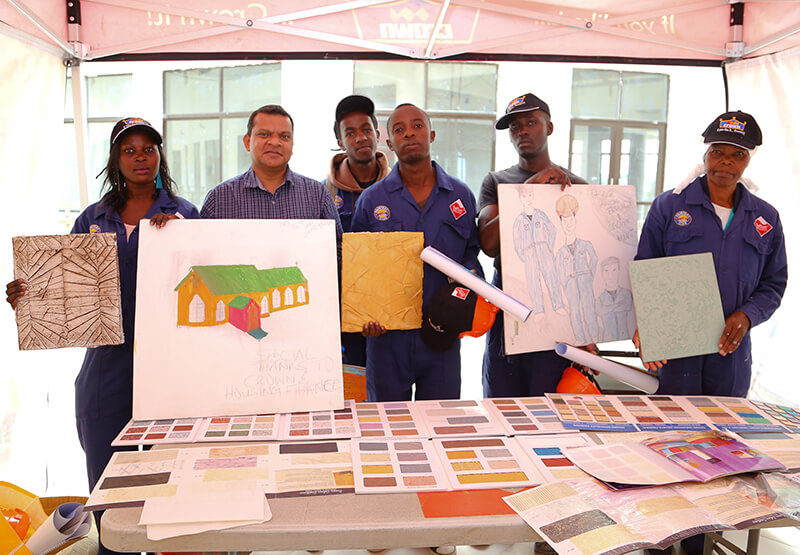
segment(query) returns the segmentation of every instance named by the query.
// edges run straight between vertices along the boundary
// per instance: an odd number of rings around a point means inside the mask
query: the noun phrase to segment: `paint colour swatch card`
[[[677,494],[670,487],[656,487],[618,492],[609,492],[594,480],[553,483],[523,491],[503,499],[560,555],[597,555],[626,553],[640,549],[651,548],[663,549],[683,538],[713,530],[727,527],[715,518]]]
[[[689,412],[682,408],[670,396],[620,395],[616,399],[630,414],[635,424],[640,430],[656,432],[667,431],[706,431],[711,429],[708,425],[697,421]]]
[[[427,430],[418,417],[414,402],[400,402],[372,403],[356,403],[355,410],[361,437],[414,438],[428,437]]]
[[[724,397],[687,396],[685,397],[675,398],[680,402],[706,419],[718,429],[736,432],[749,431],[767,431],[780,432],[787,431],[780,425],[774,423],[761,414],[744,399]]]
[[[473,400],[437,400],[435,401],[419,401],[415,403],[415,407],[426,428],[429,437],[440,437],[444,436],[461,437],[504,436],[506,433],[500,421],[494,418],[481,402]]]
[[[149,445],[165,443],[177,444],[193,442],[198,434],[202,424],[202,419],[192,418],[184,419],[168,419],[139,421],[131,420],[112,442],[111,446],[140,445]]]
[[[753,400],[748,400],[752,405],[775,422],[784,426],[792,432],[800,433],[800,409],[784,405],[769,403]]]
[[[500,437],[486,437],[484,438],[454,439],[434,439],[433,443],[443,465],[452,489],[475,489],[517,487],[536,485],[543,481],[539,473],[514,438]]]
[[[631,423],[632,417],[625,409],[617,404],[612,396],[592,395],[565,395],[547,393],[547,397],[560,419],[565,428],[599,431],[636,431],[636,426]]]
[[[639,443],[624,443],[572,448],[565,448],[564,453],[572,462],[591,475],[609,484],[644,485],[660,485],[688,481],[705,482],[723,476],[764,470],[783,469],[782,464],[733,437],[717,431],[702,432],[673,432],[661,434]]]
[[[789,470],[800,470],[800,434],[796,434],[779,432],[741,432],[735,435],[743,440],[742,441],[766,454],[781,463]]]
[[[574,434],[559,434],[540,436],[527,436],[515,438],[518,443],[529,457],[543,478],[543,484],[561,480],[586,479],[592,478],[578,467],[562,453],[562,448],[595,445],[587,435],[580,433]]]
[[[631,287],[641,346],[641,356],[644,361],[666,360],[719,352],[718,344],[724,328],[724,318],[712,253],[691,254],[634,261],[629,263]]]
[[[558,416],[548,403],[545,397],[528,397],[526,398],[500,398],[484,399],[483,404],[496,419],[500,421],[508,435],[530,435],[572,432],[578,430],[568,429],[563,426]]]
[[[265,441],[278,439],[279,423],[284,415],[268,414],[254,415],[215,417],[203,419],[195,441],[202,442],[245,441]]]
[[[271,462],[271,480],[274,484],[273,492],[268,497],[302,497],[312,495],[329,495],[354,492],[353,465],[350,440],[338,441],[292,442],[270,445],[275,449]]]
[[[432,442],[426,439],[406,440],[362,439],[352,439],[353,464],[356,493],[386,493],[412,491],[443,491],[450,488],[438,457],[434,451]]]
[[[355,420],[354,404],[353,400],[346,400],[344,409],[322,411],[290,413],[282,416],[281,427],[278,436],[280,440],[334,439],[359,437],[360,433]]]

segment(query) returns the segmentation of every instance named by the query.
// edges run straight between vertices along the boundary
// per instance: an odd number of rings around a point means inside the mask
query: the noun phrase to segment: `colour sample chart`
[[[740,398],[693,396],[688,396],[680,398],[711,422],[716,428],[735,432],[756,431],[763,431],[786,432],[783,427],[774,423],[760,413],[745,400]]]
[[[354,492],[353,465],[350,440],[339,441],[291,442],[270,445],[275,451],[270,463],[270,480],[274,485],[268,497],[293,497],[315,495],[328,495]]]
[[[356,493],[377,493],[415,491],[441,491],[448,490],[449,486],[438,457],[434,452],[432,442],[426,439],[406,440],[352,439],[353,464]]]
[[[277,437],[281,440],[298,440],[321,439],[351,438],[360,436],[355,417],[354,404],[352,400],[346,400],[344,409],[320,411],[289,413],[283,415],[280,431]]]
[[[202,419],[192,418],[181,418],[179,419],[167,419],[140,421],[131,420],[122,430],[111,444],[113,446],[136,445],[147,445],[165,443],[189,443],[195,441],[202,423]]]
[[[541,484],[543,480],[534,466],[514,438],[500,437],[484,437],[486,438],[452,439],[434,439],[433,443],[449,481],[452,489],[478,489],[529,486]]]
[[[784,426],[792,432],[800,433],[800,409],[787,406],[763,402],[761,401],[750,400],[749,402],[757,409],[770,418],[775,422]]]
[[[619,402],[631,415],[638,428],[643,431],[707,431],[711,429],[708,425],[697,422],[695,417],[677,404],[670,396],[621,395],[616,397]]]
[[[361,437],[382,437],[413,438],[428,437],[426,429],[416,416],[415,404],[411,402],[389,402],[385,403],[359,403],[355,404],[355,410]]]
[[[565,448],[564,453],[573,463],[589,474],[610,484],[651,485],[660,485],[695,479],[692,475],[670,461],[639,443],[620,443],[608,445],[600,445],[584,447]]]
[[[504,436],[506,433],[501,423],[493,417],[489,412],[479,401],[471,400],[438,400],[434,401],[419,401],[414,403],[419,417],[426,427],[428,437],[436,437],[449,436],[453,437],[498,436]]]
[[[527,398],[502,398],[484,399],[483,404],[496,419],[500,421],[508,435],[528,435],[572,432],[577,430],[567,429],[562,425],[560,419],[547,402],[546,397],[529,397]]]
[[[256,415],[216,417],[203,419],[199,432],[195,441],[201,442],[220,441],[259,441],[274,440],[278,438],[279,423],[281,415],[269,414]]]
[[[625,410],[614,404],[614,397],[598,395],[565,395],[548,393],[547,397],[560,419],[565,428],[600,431],[637,431],[636,426],[630,422],[632,418]]]
[[[589,475],[573,464],[562,452],[561,448],[586,446],[595,445],[589,437],[581,433],[574,434],[558,434],[534,437],[530,436],[516,438],[523,450],[529,457],[543,479],[543,483],[549,483],[561,480],[584,479],[592,479]]]
[[[779,432],[741,432],[735,435],[741,438],[744,443],[757,449],[781,463],[789,470],[800,470],[800,434],[785,433]]]

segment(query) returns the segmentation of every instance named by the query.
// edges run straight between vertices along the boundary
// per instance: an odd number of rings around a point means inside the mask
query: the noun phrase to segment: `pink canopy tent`
[[[800,44],[800,1],[751,1],[733,4],[724,0],[658,0],[537,2],[522,0],[351,0],[334,3],[321,0],[172,0],[168,2],[123,0],[0,0],[0,19],[13,29],[62,48],[67,54],[81,60],[228,57],[365,57],[379,53],[421,59],[436,59],[455,56],[467,59],[510,57],[517,59],[605,59],[670,63],[712,63],[773,53]]]

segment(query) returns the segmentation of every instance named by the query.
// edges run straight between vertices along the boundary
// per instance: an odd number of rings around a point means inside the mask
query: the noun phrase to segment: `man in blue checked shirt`
[[[398,162],[387,177],[366,189],[356,203],[351,228],[353,232],[363,231],[378,232],[403,231],[423,232],[425,246],[430,245],[466,267],[483,275],[477,259],[479,247],[476,223],[476,206],[474,196],[464,183],[449,175],[431,159],[430,144],[435,138],[428,115],[413,104],[402,104],[393,111],[387,123],[388,134],[387,145],[397,156]],[[367,337],[367,380],[368,398],[373,401],[411,400],[412,384],[416,387],[416,400],[460,398],[460,341],[456,342],[444,351],[434,351],[424,343],[419,330],[386,330],[378,321],[364,325],[364,333]],[[447,276],[426,264],[423,281],[423,312],[426,313],[431,299],[448,281]]]
[[[248,119],[247,133],[243,138],[245,149],[250,153],[252,165],[245,173],[225,181],[208,192],[201,211],[201,217],[213,219],[331,219],[336,221],[337,250],[340,250],[342,230],[337,210],[332,197],[320,182],[294,172],[287,166],[293,150],[293,119],[280,105],[266,105],[254,111]]]

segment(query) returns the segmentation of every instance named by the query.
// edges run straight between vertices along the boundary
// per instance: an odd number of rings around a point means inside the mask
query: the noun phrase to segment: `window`
[[[262,299],[260,304],[261,316],[268,316],[270,311],[269,312],[268,295],[263,295]]]
[[[663,185],[669,76],[663,74],[586,69],[574,69],[573,73],[572,92],[572,116],[570,142],[570,170],[592,183],[632,184],[636,186],[639,222],[643,221],[649,206],[656,195],[663,190]]]
[[[124,117],[133,115],[132,74],[91,76],[86,78],[86,102],[88,134],[86,143],[88,163],[88,202],[93,203],[100,199],[104,175],[98,175],[107,163],[111,130],[116,122]],[[75,168],[66,174],[71,176],[70,182],[63,187],[64,197],[62,205],[68,209],[78,209],[80,205],[76,162],[74,120],[71,77],[68,73],[66,82],[65,99],[66,148],[70,151],[66,160]]]
[[[297,302],[300,303],[306,303],[306,298],[305,289],[302,285],[298,287],[297,294]]]
[[[189,310],[189,322],[196,323],[200,323],[205,321],[205,304],[199,295],[195,295],[190,303]]]
[[[217,304],[216,311],[216,321],[220,322],[225,320],[225,312],[226,314],[225,306],[224,302],[220,300]]]
[[[172,176],[178,185],[180,194],[200,208],[207,192],[222,181],[245,171],[250,165],[249,155],[242,146],[242,138],[246,131],[247,119],[252,111],[262,105],[281,103],[281,67],[279,62],[255,65],[168,71],[164,72],[164,122],[166,153]]]
[[[289,306],[290,306],[295,303],[294,302],[294,298],[292,289],[289,287],[287,287],[284,294],[284,305]]]
[[[437,136],[432,147],[432,157],[450,174],[466,182],[477,197],[483,177],[494,167],[494,153],[496,105],[497,65],[481,63],[368,61],[356,61],[354,73],[354,93],[369,96],[375,103],[382,137],[386,137],[385,123],[388,116],[399,103],[412,103],[427,111]]]
[[[276,309],[281,306],[281,298],[280,291],[276,288],[273,292],[273,296],[272,301],[273,309]]]

